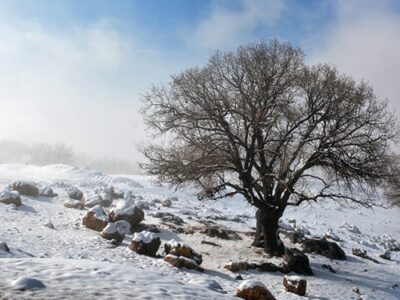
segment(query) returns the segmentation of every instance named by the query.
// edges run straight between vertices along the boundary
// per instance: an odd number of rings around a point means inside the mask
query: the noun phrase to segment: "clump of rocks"
[[[203,268],[200,266],[202,262],[202,256],[199,254],[189,246],[183,243],[178,242],[174,240],[170,240],[164,244],[164,248],[166,255],[163,259],[168,262],[174,266],[180,268],[185,267],[189,269],[194,269],[199,271],[203,271]]]

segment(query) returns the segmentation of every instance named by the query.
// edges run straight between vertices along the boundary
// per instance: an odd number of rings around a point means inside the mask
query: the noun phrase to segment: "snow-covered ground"
[[[189,188],[175,191],[156,183],[152,178],[144,176],[109,176],[89,169],[62,165],[41,166],[9,165],[0,165],[0,188],[16,180],[32,180],[38,184],[51,186],[59,196],[54,198],[22,196],[23,206],[17,207],[0,203],[0,242],[5,241],[11,249],[10,253],[0,250],[0,299],[204,299],[233,299],[241,281],[234,278],[238,275],[225,269],[224,265],[230,261],[279,262],[275,259],[269,259],[258,249],[250,246],[252,239],[248,234],[254,226],[254,208],[238,197],[217,201],[198,201],[193,190]],[[315,276],[306,276],[308,299],[400,299],[400,252],[391,252],[392,260],[388,261],[377,257],[384,249],[384,242],[393,239],[400,241],[400,210],[396,208],[389,209],[377,208],[372,210],[348,204],[328,202],[318,204],[307,205],[286,211],[283,220],[286,225],[308,230],[311,235],[323,236],[327,232],[342,239],[338,243],[346,251],[347,261],[333,261],[319,255],[308,254]],[[150,203],[149,209],[145,210],[145,224],[155,224],[160,230],[159,236],[163,242],[173,239],[184,242],[202,254],[204,272],[176,268],[159,258],[152,258],[134,253],[128,247],[133,235],[127,235],[123,243],[117,247],[100,237],[98,233],[81,225],[86,210],[64,208],[63,203],[68,197],[65,189],[72,185],[79,188],[86,194],[97,188],[111,185],[125,192],[130,192]],[[207,220],[236,231],[242,240],[226,240],[208,236],[197,231],[191,234],[177,233],[167,226],[161,224],[160,219],[151,215],[157,212],[168,212],[180,217],[185,221],[184,228],[200,228]],[[239,272],[244,279],[255,279],[262,282],[277,299],[301,299],[301,297],[286,291],[282,284],[284,274],[252,270]],[[31,291],[18,291],[13,288],[13,282],[21,276],[28,276],[41,280],[47,288]],[[368,250],[368,255],[378,260],[379,264],[352,255],[351,250],[354,246]],[[163,200],[174,196],[178,198],[170,207],[164,207],[157,200]],[[337,272],[333,273],[322,267],[323,263],[331,265]],[[353,287],[359,287],[360,295],[351,291]],[[215,280],[222,288],[224,293],[215,288]],[[55,227],[46,226],[50,221]],[[285,244],[291,246],[290,242],[284,239]]]

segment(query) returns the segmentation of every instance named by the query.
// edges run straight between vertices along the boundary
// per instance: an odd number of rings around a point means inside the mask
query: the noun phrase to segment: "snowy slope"
[[[110,176],[85,168],[56,165],[41,167],[9,164],[0,166],[0,187],[20,179],[36,181],[39,185],[50,185],[60,196],[53,198],[38,197],[34,198],[22,196],[23,206],[17,208],[0,204],[0,241],[6,241],[11,250],[11,254],[0,250],[0,299],[111,299],[233,299],[240,281],[234,279],[236,275],[222,267],[230,261],[280,262],[275,259],[269,259],[258,249],[250,247],[251,239],[247,234],[254,225],[254,209],[238,197],[215,202],[198,202],[194,190],[188,189],[175,191],[154,182],[152,178],[143,176]],[[308,282],[307,290],[309,299],[357,299],[358,295],[352,292],[353,287],[358,287],[364,299],[400,299],[400,253],[392,251],[392,261],[381,260],[376,255],[383,252],[383,242],[392,239],[400,241],[400,210],[377,208],[373,210],[357,207],[349,210],[349,205],[328,202],[289,210],[282,219],[287,224],[296,220],[297,226],[307,229],[313,235],[323,235],[329,231],[341,238],[340,244],[349,258],[345,261],[333,261],[318,255],[308,255],[315,275],[307,278]],[[81,225],[85,210],[66,209],[62,204],[67,197],[65,188],[71,185],[78,187],[86,194],[99,187],[111,185],[125,192],[129,191],[152,204],[146,212],[145,223],[157,225],[160,230],[159,235],[163,242],[172,239],[185,242],[203,255],[204,273],[184,269],[178,270],[159,258],[151,258],[136,254],[128,248],[132,235],[127,236],[123,244],[117,247],[100,237],[97,232],[88,229]],[[198,232],[191,234],[178,234],[160,223],[160,219],[150,216],[156,212],[169,212],[184,219],[186,227],[197,227],[208,220],[236,231],[243,240],[225,240],[210,237]],[[286,292],[282,284],[283,274],[252,271],[240,271],[244,279],[257,279],[264,283],[277,299],[301,299],[302,297]],[[48,286],[43,290],[19,292],[12,289],[11,282],[21,276],[31,276],[41,280]],[[378,259],[379,264],[351,255],[352,247],[362,247],[371,256]],[[161,206],[155,199],[165,199],[172,196],[179,198],[169,208]],[[215,280],[226,293],[210,289],[210,280]],[[321,264],[328,264],[338,271],[334,274],[323,268]],[[361,233],[355,233],[350,225],[356,226]],[[202,241],[212,242],[222,247],[202,243]],[[50,220],[54,229],[45,226]]]

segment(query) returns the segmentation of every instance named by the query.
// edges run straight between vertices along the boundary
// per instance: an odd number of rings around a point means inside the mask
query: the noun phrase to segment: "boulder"
[[[68,199],[63,202],[64,207],[78,209],[82,209],[83,207],[83,205],[81,201],[80,200]]]
[[[143,231],[139,233],[135,233],[131,243],[130,245],[130,249],[139,254],[145,255],[148,256],[155,257],[161,243],[161,242],[160,238],[153,233],[147,231]]]
[[[101,231],[107,226],[109,222],[109,218],[101,206],[97,205],[89,210],[83,219],[83,225],[90,229],[97,231]]]
[[[266,287],[264,284],[259,281],[255,280],[244,280],[239,286],[236,290],[236,296],[243,299],[250,300],[275,300],[275,298],[271,293]]]
[[[19,278],[12,282],[13,289],[22,291],[33,290],[41,289],[46,288],[45,284],[41,281],[37,279],[29,277],[19,277]]]
[[[306,275],[313,275],[313,272],[310,266],[308,257],[302,252],[299,250],[295,248],[285,248],[285,252],[283,257],[284,259],[287,263],[289,268],[293,271],[299,274]]]
[[[131,227],[130,223],[124,220],[120,220],[116,222],[115,223],[115,224],[120,231],[124,232],[124,234],[129,234],[133,233],[131,231]]]
[[[91,208],[97,205],[102,206],[106,206],[104,202],[103,203],[103,199],[100,194],[95,193],[91,193],[86,195],[85,195],[82,200],[83,203],[85,207],[90,208]]]
[[[180,257],[181,256],[194,260],[198,265],[201,265],[202,261],[202,256],[199,254],[189,246],[183,243],[175,241],[176,240],[171,240],[167,242],[165,242],[164,247],[165,253]]]
[[[316,253],[331,259],[342,260],[346,260],[346,256],[344,251],[341,249],[337,243],[328,241],[325,239],[305,239],[302,243],[302,250],[307,253]]]
[[[52,188],[48,186],[44,186],[39,189],[39,195],[42,196],[50,198],[56,197],[57,195]]]
[[[172,205],[172,201],[170,199],[166,199],[161,201],[161,205],[165,207],[171,207]]]
[[[10,250],[6,242],[2,241],[0,241],[0,250],[6,252],[10,252]]]
[[[83,194],[81,190],[75,187],[71,186],[66,190],[68,195],[72,199],[81,201],[83,198]]]
[[[23,195],[36,197],[39,196],[39,190],[35,183],[34,183],[30,181],[16,181],[11,184],[12,191],[13,190],[20,192],[19,193]]]
[[[186,267],[187,269],[191,269],[199,271],[204,271],[203,268],[200,267],[195,260],[182,256],[176,256],[171,254],[167,254],[164,258],[164,262],[165,261],[169,263],[178,268]]]
[[[298,276],[289,276],[285,275],[283,280],[283,284],[287,291],[294,293],[301,296],[305,296],[306,292],[307,282],[306,280]]]
[[[114,240],[118,243],[120,243],[124,240],[125,236],[125,233],[121,227],[119,227],[114,223],[110,223],[112,222],[108,223],[106,227],[102,230],[100,235],[104,238],[110,240]]]
[[[109,215],[111,220],[114,222],[121,220],[125,220],[126,221],[133,227],[137,225],[142,221],[144,220],[144,214],[143,210],[142,210],[136,206],[126,202],[122,202],[117,204],[117,206],[111,209]]]
[[[388,250],[384,251],[385,252],[379,254],[378,256],[383,259],[387,260],[391,260],[391,254],[390,250]]]
[[[14,204],[15,206],[19,206],[22,205],[21,197],[20,196],[18,192],[11,191],[7,190],[4,190],[0,192],[0,203],[7,204],[7,205]]]

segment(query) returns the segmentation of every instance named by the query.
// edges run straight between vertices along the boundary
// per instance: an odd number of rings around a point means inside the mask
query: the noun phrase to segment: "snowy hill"
[[[230,261],[269,262],[279,263],[279,259],[268,259],[259,248],[251,247],[253,227],[255,226],[254,209],[239,197],[213,202],[209,201],[199,202],[195,196],[195,191],[188,189],[175,191],[154,182],[152,178],[144,176],[110,176],[89,169],[62,165],[42,166],[0,164],[0,189],[17,180],[29,180],[40,186],[50,186],[59,196],[51,198],[45,197],[21,196],[23,205],[17,207],[0,203],[0,242],[6,242],[11,252],[0,250],[0,299],[216,299],[236,299],[235,290],[242,282],[236,278],[239,273],[243,279],[256,279],[264,283],[277,299],[299,299],[303,298],[285,290],[282,284],[284,274],[249,270],[233,273],[223,267]],[[311,299],[400,299],[400,252],[391,251],[391,261],[377,257],[391,245],[400,245],[400,210],[377,208],[371,210],[347,204],[328,202],[308,205],[288,210],[283,219],[282,227],[305,232],[310,236],[323,236],[327,233],[334,238],[347,255],[347,261],[334,261],[317,254],[308,254],[314,276],[307,276],[307,295]],[[128,248],[133,235],[127,235],[123,243],[117,246],[100,237],[98,233],[83,226],[82,221],[88,209],[73,209],[64,207],[63,202],[68,199],[67,188],[73,186],[81,189],[85,195],[110,185],[139,202],[145,210],[145,224],[154,224],[159,230],[158,235],[163,243],[172,239],[185,242],[202,255],[204,272],[185,269],[177,269],[160,258],[153,258],[137,254]],[[13,282],[21,276],[33,277],[42,281],[47,288],[29,291],[20,291],[13,288]],[[202,230],[206,224],[232,230],[226,239],[208,236]],[[182,219],[183,223],[176,227],[160,218],[161,213],[166,213]],[[352,248],[363,248],[378,263],[352,255]],[[282,235],[285,245],[296,247],[287,239]],[[322,265],[330,265],[337,273],[332,273]],[[361,294],[353,293],[352,287],[357,287]],[[215,288],[216,281],[222,289]],[[162,255],[162,246],[158,252]],[[172,199],[169,204],[165,200]]]

